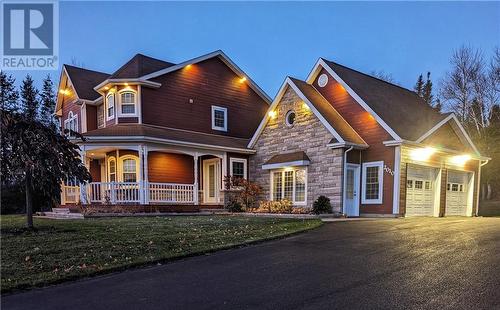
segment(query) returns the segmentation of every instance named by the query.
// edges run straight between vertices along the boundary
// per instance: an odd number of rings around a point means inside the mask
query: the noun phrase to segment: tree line
[[[23,81],[18,91],[15,86],[15,79],[4,72],[0,72],[1,153],[2,214],[9,205],[20,206],[24,200],[28,228],[33,228],[33,203],[35,199],[38,208],[50,208],[59,203],[61,179],[73,178],[80,183],[90,180],[90,175],[84,164],[80,161],[79,147],[66,138],[67,129],[61,133],[54,114],[56,99],[53,83],[49,75],[44,79],[41,92],[34,85],[34,81],[28,74]],[[84,138],[77,133],[71,133],[82,139]],[[24,194],[24,199],[19,194]],[[13,201],[8,201],[9,196]]]

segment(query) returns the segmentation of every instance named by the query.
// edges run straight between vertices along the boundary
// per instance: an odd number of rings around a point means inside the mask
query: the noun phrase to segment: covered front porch
[[[186,147],[149,144],[116,144],[112,145],[81,145],[81,157],[91,174],[92,181],[85,184],[72,184],[70,180],[62,185],[61,205],[81,204],[88,205],[199,205],[218,207],[223,205],[224,186],[223,182],[224,176],[229,175],[228,170],[233,170],[228,163],[233,162],[227,152]],[[246,154],[238,162],[244,162],[244,171],[246,174]]]

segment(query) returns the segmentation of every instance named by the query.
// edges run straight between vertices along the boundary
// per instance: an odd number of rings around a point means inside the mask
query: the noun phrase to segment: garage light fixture
[[[457,165],[464,165],[467,161],[471,159],[471,156],[469,155],[458,155],[456,156],[452,156],[450,159],[450,163]]]
[[[419,161],[425,161],[427,160],[434,154],[436,150],[434,148],[430,147],[425,147],[427,148],[421,148],[412,150],[410,155],[411,159]]]
[[[276,118],[277,114],[277,113],[274,109],[273,111],[270,111],[268,112],[268,116],[272,119]]]

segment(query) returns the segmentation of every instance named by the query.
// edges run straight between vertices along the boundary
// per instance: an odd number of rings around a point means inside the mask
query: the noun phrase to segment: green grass
[[[321,226],[321,221],[315,219],[311,220],[262,218],[235,216],[197,216],[108,218],[77,220],[59,220],[35,219],[36,231],[26,231],[25,226],[25,218],[21,216],[1,216],[1,293],[51,284],[97,274],[121,270],[135,266],[145,265],[218,250],[267,239],[275,238]]]

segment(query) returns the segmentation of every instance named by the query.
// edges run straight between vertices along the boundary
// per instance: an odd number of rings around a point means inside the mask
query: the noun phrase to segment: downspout
[[[347,163],[347,154],[355,147],[351,146],[344,152],[343,165],[343,186],[342,191],[343,191],[342,195],[343,197],[341,207],[342,205],[341,213],[344,214],[345,214],[345,210],[346,190],[346,183]]]

